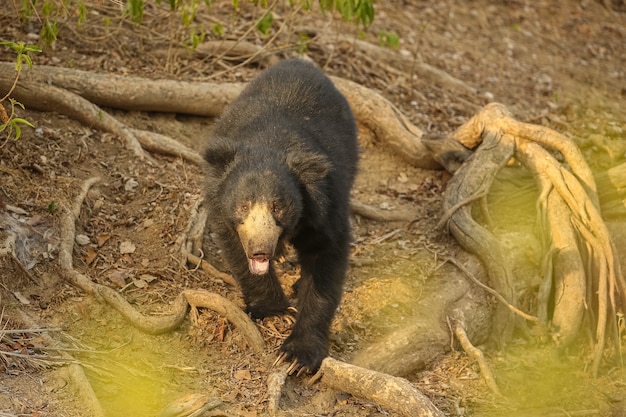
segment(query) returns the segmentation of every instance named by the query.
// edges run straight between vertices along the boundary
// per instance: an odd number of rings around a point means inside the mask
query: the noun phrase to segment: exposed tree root
[[[125,141],[126,145],[140,160],[146,157],[135,135],[123,124],[105,112],[101,108],[79,95],[65,89],[42,83],[20,83],[14,91],[14,97],[21,102],[28,103],[29,108],[42,111],[48,111],[52,109],[71,118],[78,120],[88,126],[92,126],[98,129],[116,134]],[[2,76],[2,70],[0,70],[0,89],[4,88],[7,79]]]
[[[190,394],[177,399],[170,403],[161,410],[157,416],[158,417],[198,417],[202,415],[206,412],[214,409],[222,405],[222,401],[218,399],[214,399],[205,394]]]
[[[90,187],[97,182],[99,178],[91,178],[85,182],[71,209],[62,216],[61,235],[61,243],[59,253],[59,261],[69,282],[75,286],[105,302],[115,309],[135,327],[144,332],[151,334],[159,334],[171,331],[179,327],[186,315],[189,306],[209,308],[218,312],[234,324],[244,337],[252,350],[259,352],[264,351],[264,341],[257,327],[247,315],[237,306],[228,300],[216,294],[198,290],[186,290],[179,295],[173,304],[173,313],[165,316],[150,316],[142,314],[131,306],[119,293],[108,287],[93,282],[87,277],[74,269],[72,259],[75,231],[75,220],[79,216],[82,203]]]
[[[472,95],[476,94],[476,89],[459,79],[454,77],[447,73],[422,61],[418,56],[407,56],[398,53],[392,49],[379,46],[359,39],[355,36],[351,36],[334,33],[329,35],[316,28],[302,27],[304,28],[296,28],[296,32],[304,32],[311,37],[316,36],[319,41],[314,43],[324,45],[333,45],[342,42],[350,45],[362,53],[364,58],[377,63],[383,63],[391,68],[402,71],[403,73],[414,74],[427,81],[444,89]]]
[[[429,417],[441,417],[445,415],[435,407],[430,400],[426,397],[404,378],[397,377],[363,368],[329,358],[325,358],[317,374],[312,378],[312,382],[318,381],[328,387],[344,391],[376,403],[390,411],[401,416],[410,417],[418,416]]]
[[[268,376],[267,382],[268,412],[271,416],[276,416],[279,411],[281,395],[282,395],[282,389],[286,381],[288,364],[283,364]]]
[[[224,107],[236,98],[243,88],[243,84],[237,83],[216,84],[203,82],[188,82],[165,80],[150,80],[137,77],[129,77],[106,74],[99,74],[57,67],[37,66],[27,72],[27,76],[22,77],[20,84],[21,89],[15,91],[15,97],[29,108],[48,111],[52,109],[94,127],[115,133],[126,140],[130,149],[137,151],[137,141],[132,131],[117,121],[113,121],[97,106],[135,110],[156,111],[211,116],[219,115]],[[415,166],[428,169],[441,167],[421,141],[423,132],[412,124],[398,109],[382,96],[353,82],[335,77],[331,77],[339,90],[347,97],[358,121],[374,132],[379,140]],[[0,63],[0,90],[13,80],[2,75],[10,66],[6,63]],[[80,97],[94,104],[73,103]],[[104,122],[97,120],[102,115]]]
[[[552,258],[546,265],[554,269],[543,273],[550,278],[542,287],[542,301],[553,304],[553,315],[547,318],[557,330],[554,339],[558,346],[566,346],[576,339],[586,316],[595,334],[595,346],[592,358],[592,372],[596,374],[600,366],[607,334],[607,326],[617,327],[617,317],[626,307],[626,284],[616,260],[616,251],[601,215],[595,180],[579,150],[572,141],[548,128],[525,124],[515,120],[503,105],[490,104],[450,136],[468,147],[475,147],[480,143],[474,154],[455,174],[449,184],[444,204],[446,215],[450,215],[449,228],[462,245],[481,258],[489,271],[489,277],[494,287],[510,304],[515,305],[512,276],[507,267],[507,262],[491,234],[473,220],[470,207],[458,205],[473,195],[482,194],[491,186],[491,180],[513,155],[535,175],[540,192],[538,207],[546,251]],[[509,338],[515,323],[509,315],[499,326]],[[546,149],[559,152],[563,157],[569,169],[555,159]],[[538,306],[538,317],[546,318],[547,306]],[[544,294],[554,294],[552,300]]]
[[[209,41],[201,43],[193,52],[193,56],[198,59],[204,59],[209,57],[212,59],[224,59],[228,61],[243,62],[260,63],[263,67],[268,67],[278,62],[281,59],[274,53],[269,52],[261,46],[239,39],[237,40],[229,40]]]
[[[471,206],[461,204],[473,201],[477,195],[486,195],[496,172],[505,165],[513,154],[513,144],[510,140],[497,146],[500,139],[494,135],[485,138],[485,144],[478,148],[470,159],[458,169],[448,184],[444,200],[444,217],[449,217],[448,227],[459,243],[467,250],[479,257],[485,266],[493,289],[505,299],[507,303],[515,306],[517,302],[513,284],[513,277],[500,245],[488,230],[473,220]],[[505,345],[510,339],[513,333],[515,316],[504,304],[498,304],[494,315],[493,334],[499,346]]]
[[[120,109],[177,113],[213,117],[219,115],[227,104],[233,101],[243,88],[243,84],[229,83],[222,84],[201,82],[189,82],[169,80],[150,80],[146,78],[97,73],[53,66],[37,65],[30,69],[24,69],[20,81],[22,86],[48,84],[72,92],[99,106]],[[0,62],[0,89],[6,90],[12,83],[6,86],[8,74],[14,74],[14,64],[7,62]],[[29,108],[36,108],[38,97],[35,87],[27,89],[32,96],[22,97]],[[54,110],[63,113],[63,108],[47,107],[46,111]]]
[[[447,317],[464,322],[469,338],[478,345],[486,340],[491,326],[491,308],[486,293],[477,287],[471,285],[458,270],[451,268],[446,273],[446,278],[436,283],[437,287],[428,289],[429,297],[417,300],[413,315],[405,319],[401,328],[388,334],[378,341],[360,350],[351,361],[355,365],[397,376],[403,376],[424,368],[450,350],[450,331],[446,321]],[[462,255],[464,261],[475,274],[482,273],[483,268],[477,261],[466,255]]]
[[[406,211],[399,210],[395,211],[381,210],[372,206],[368,205],[352,199],[350,205],[352,212],[368,219],[379,221],[404,221],[406,222],[416,220],[417,214]]]
[[[453,324],[453,330],[456,337],[465,352],[478,363],[482,375],[489,389],[496,395],[501,395],[494,376],[484,356],[483,352],[472,344],[464,328],[464,324],[456,320]]]
[[[135,129],[131,129],[131,131],[145,150],[159,154],[179,157],[186,161],[202,167],[206,163],[199,153],[168,136],[152,132]]]
[[[230,285],[236,285],[234,278],[230,275],[220,271],[208,262],[202,258],[202,243],[208,216],[208,209],[204,204],[204,199],[199,199],[190,211],[187,227],[184,233],[178,238],[177,243],[181,249],[182,258],[186,262],[195,267],[200,267],[207,275],[221,280]]]
[[[347,98],[358,122],[373,132],[381,143],[387,145],[397,154],[416,167],[427,169],[441,168],[439,164],[433,157],[421,140],[423,132],[409,121],[395,106],[382,96],[352,81],[336,77],[331,77],[335,85]]]

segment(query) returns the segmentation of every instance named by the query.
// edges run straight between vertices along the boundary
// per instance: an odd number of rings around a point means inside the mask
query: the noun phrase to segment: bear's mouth
[[[259,275],[264,275],[268,273],[269,267],[269,258],[263,257],[257,257],[253,258],[248,258],[249,269],[252,274]]]

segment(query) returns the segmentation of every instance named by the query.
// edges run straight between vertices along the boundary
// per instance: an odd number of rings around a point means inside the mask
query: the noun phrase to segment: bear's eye
[[[249,206],[247,204],[243,204],[239,206],[239,212],[243,214],[248,212],[249,208]]]
[[[281,214],[282,212],[282,205],[278,202],[274,201],[271,206],[272,212],[275,214]]]

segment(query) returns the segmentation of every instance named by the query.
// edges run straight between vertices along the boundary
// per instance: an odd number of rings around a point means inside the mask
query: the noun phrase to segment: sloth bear
[[[264,71],[248,85],[217,121],[204,154],[209,166],[206,190],[210,214],[210,228],[215,235],[223,255],[243,294],[248,313],[255,319],[287,312],[289,303],[276,276],[272,261],[279,257],[285,243],[291,243],[298,253],[301,275],[294,287],[297,298],[296,322],[291,333],[282,346],[277,361],[291,360],[290,372],[316,371],[328,353],[328,335],[332,319],[340,302],[348,263],[351,232],[349,213],[350,192],[357,169],[358,151],[355,121],[347,100],[317,66],[299,59],[291,59],[279,63]]]

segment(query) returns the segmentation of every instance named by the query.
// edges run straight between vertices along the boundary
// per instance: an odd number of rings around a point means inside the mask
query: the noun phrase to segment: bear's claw
[[[310,373],[310,369],[307,367],[299,363],[297,359],[293,359],[286,371],[287,375],[293,375],[295,372],[297,377],[298,377],[304,373]],[[276,359],[272,366],[273,367],[277,366],[283,363],[287,360],[290,355],[285,352],[281,352]]]

